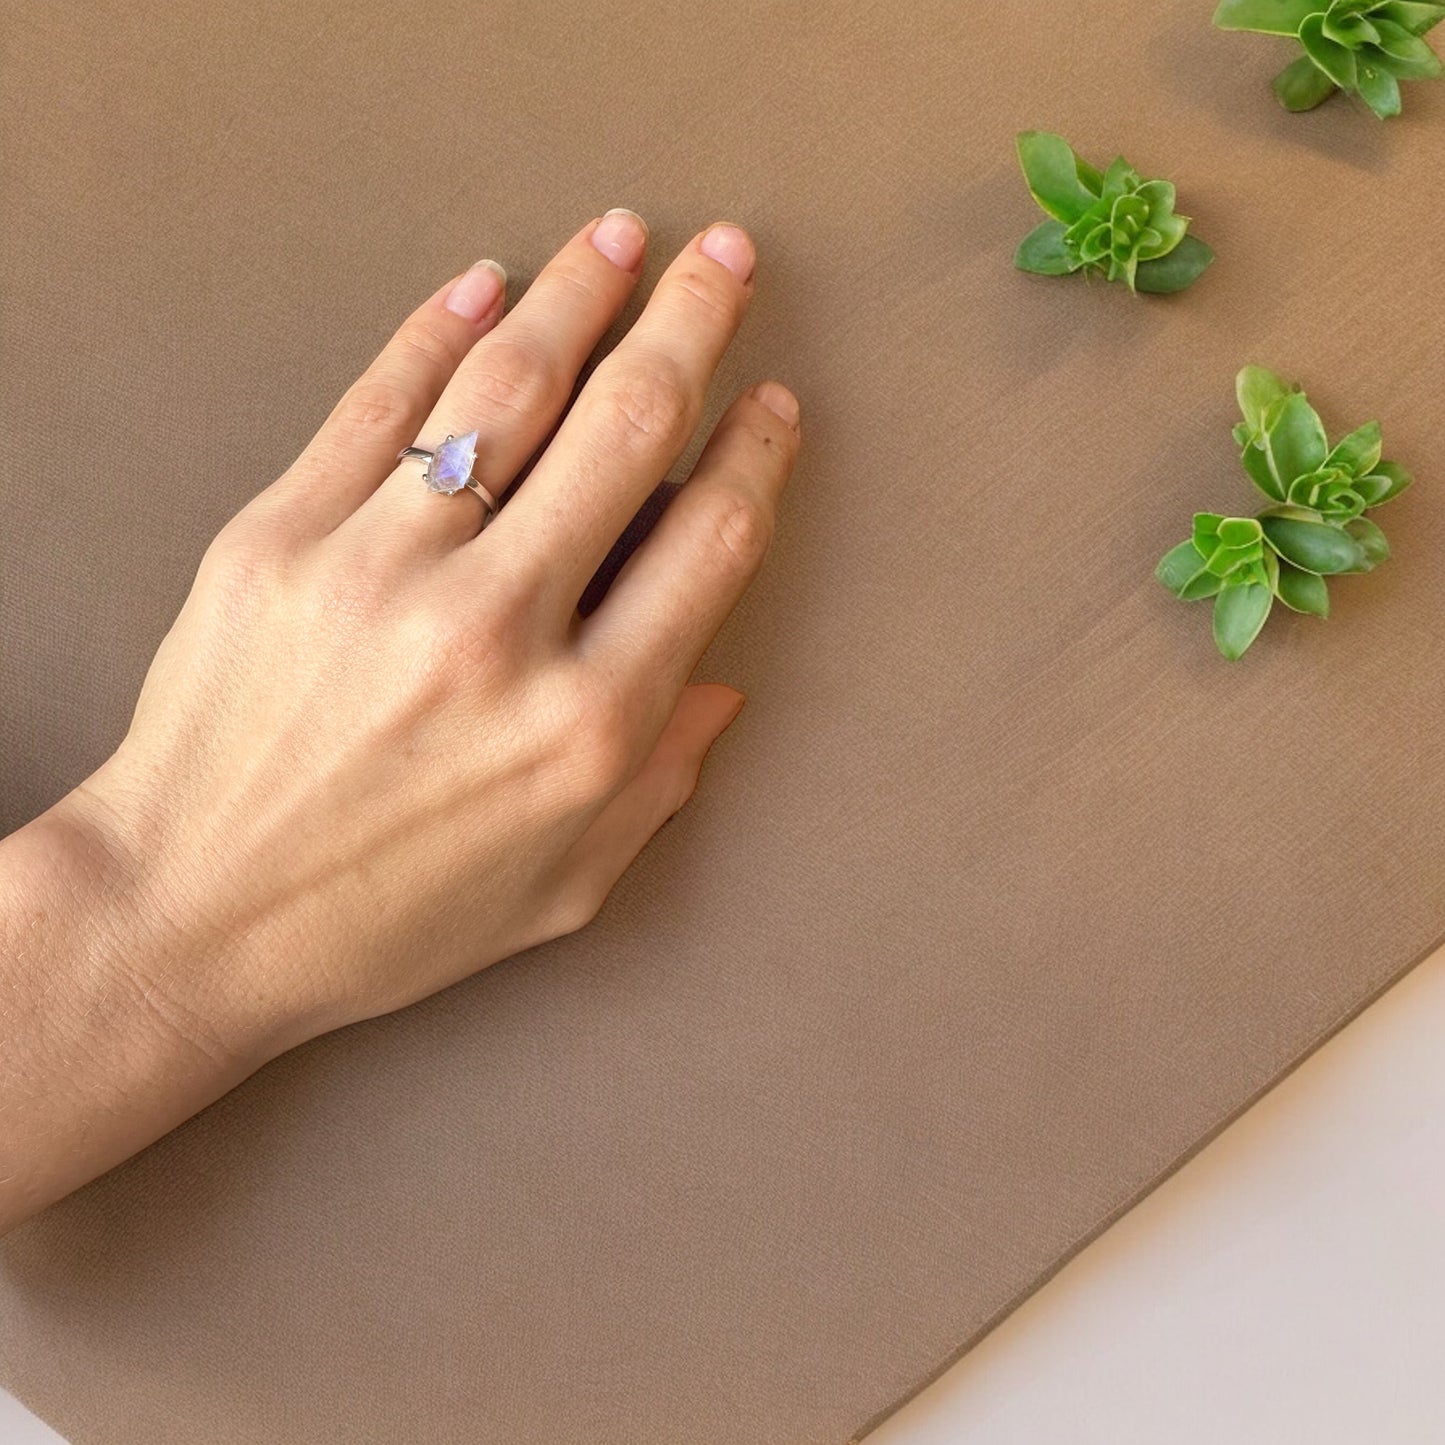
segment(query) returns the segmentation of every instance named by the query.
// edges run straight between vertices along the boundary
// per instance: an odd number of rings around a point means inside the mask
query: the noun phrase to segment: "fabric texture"
[[[1200,0],[782,5],[473,3],[7,4],[0,25],[0,355],[0,823],[18,826],[82,777],[120,740],[142,674],[216,528],[285,466],[407,309],[479,255],[503,261],[515,289],[588,217],[626,203],[653,224],[648,278],[709,219],[748,224],[761,249],[757,303],[721,373],[709,421],[740,385],[777,373],[802,395],[806,448],[768,567],[704,665],[752,697],[687,810],[653,843],[594,926],[409,1009],[297,1050],[140,1157],[36,1219],[0,1244],[0,1380],[77,1445],[417,1442],[524,1445],[835,1445],[864,1433],[1436,941],[1445,927],[1445,606],[1439,400],[1445,389],[1440,86],[1410,86],[1404,118],[1383,126],[1346,101],[1287,117],[1267,90],[1283,46],[1214,32]],[[1250,361],[1301,380],[1336,431],[1379,416],[1390,453],[1422,478],[1389,512],[1394,560],[1336,588],[1331,622],[1285,616],[1237,666],[1214,655],[1206,613],[1169,598],[1150,572],[1196,511],[1251,504],[1230,437],[1233,373]],[[1177,299],[1015,273],[1012,248],[1039,219],[1014,165],[1016,130],[1057,129],[1095,161],[1117,154],[1171,180],[1218,264]]]

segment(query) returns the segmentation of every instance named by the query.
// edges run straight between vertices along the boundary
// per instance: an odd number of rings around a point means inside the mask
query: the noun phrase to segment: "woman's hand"
[[[689,443],[713,373],[753,292],[754,249],[743,231],[721,224],[696,237],[671,264],[635,325],[566,409],[581,368],[634,289],[647,235],[631,212],[611,212],[569,241],[504,320],[501,269],[477,265],[420,306],[341,402],[296,463],[227,525],[206,554],[191,594],[149,671],[129,733],[113,758],[57,809],[4,844],[15,867],[0,897],[0,937],[22,961],[0,985],[21,992],[9,1015],[44,1033],[46,1009],[26,1009],[25,987],[67,949],[61,896],[86,900],[84,992],[96,1028],[107,1005],[148,1021],[159,1057],[198,1059],[181,1118],[266,1058],[314,1034],[407,1004],[505,956],[583,926],[648,839],[691,795],[705,754],[743,702],[731,688],[687,685],[695,663],[758,569],[798,444],[797,402],[771,381],[740,395],[717,426],[693,474],[593,614],[579,618],[577,600],[627,523]],[[546,450],[489,527],[475,493],[433,494],[399,449],[478,429],[477,480],[499,497],[541,445]],[[122,1152],[176,1122],[178,1104],[145,1063],[152,1124],[131,1125]],[[113,1142],[39,1191],[43,1201],[120,1158]],[[59,1057],[79,1056],[84,1034],[68,1024]]]

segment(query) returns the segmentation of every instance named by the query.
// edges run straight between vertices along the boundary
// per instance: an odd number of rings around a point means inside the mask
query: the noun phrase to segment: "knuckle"
[[[464,382],[470,402],[531,421],[558,405],[563,384],[556,365],[529,342],[497,335],[477,353],[478,367]]]
[[[558,773],[567,780],[564,790],[570,804],[588,807],[612,795],[630,774],[633,767],[635,720],[624,698],[614,686],[603,681],[570,679],[550,713],[555,723],[554,741],[562,755]]]
[[[202,558],[201,576],[233,597],[268,595],[280,581],[283,569],[283,557],[272,528],[261,523],[254,517],[242,512],[225,524],[209,544]]]
[[[456,348],[443,334],[425,320],[415,319],[395,334],[392,345],[405,370],[450,373],[457,361]]]
[[[597,719],[582,727],[572,749],[572,764],[569,770],[580,795],[579,801],[589,804],[608,799],[625,781],[631,769],[632,747],[626,729]]]
[[[382,580],[366,567],[319,567],[310,570],[304,579],[297,616],[308,634],[332,637],[375,638],[377,616],[387,600]]]
[[[702,525],[708,539],[715,544],[715,553],[739,572],[749,574],[759,567],[771,543],[773,531],[773,518],[770,510],[755,497],[733,488],[717,488],[702,506]]]
[[[494,624],[468,611],[427,606],[418,609],[408,620],[405,654],[411,661],[414,683],[424,692],[434,687],[441,695],[450,696],[460,688],[472,689],[497,683],[509,672],[510,656],[505,636]]]
[[[546,270],[544,288],[549,309],[555,305],[559,311],[578,305],[585,307],[589,314],[606,299],[603,288],[598,284],[598,273],[592,266],[579,264],[575,260],[566,262],[558,260]],[[602,259],[589,247],[589,258]]]
[[[724,287],[714,277],[700,270],[687,269],[679,272],[673,280],[673,286],[678,300],[692,315],[720,328],[731,328],[735,323],[738,313],[735,288]]]
[[[568,888],[554,905],[549,922],[549,932],[552,937],[562,937],[580,931],[595,920],[607,898],[607,891],[589,883],[580,883]]]
[[[383,372],[366,374],[348,390],[338,408],[340,418],[348,432],[388,435],[410,434],[415,428],[416,407],[410,391],[395,378]]]
[[[613,378],[608,393],[609,410],[620,444],[678,451],[686,442],[694,428],[696,402],[676,363],[666,359],[653,359],[646,365],[636,365],[618,371]]]

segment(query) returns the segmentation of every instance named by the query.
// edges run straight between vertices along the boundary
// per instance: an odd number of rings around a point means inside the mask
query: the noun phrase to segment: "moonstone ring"
[[[428,490],[445,494],[453,494],[467,488],[478,496],[486,509],[487,521],[496,512],[498,505],[492,494],[473,477],[472,471],[476,455],[478,432],[474,430],[460,437],[449,435],[434,451],[413,445],[406,447],[398,455],[398,460],[419,459],[426,462],[423,479]]]

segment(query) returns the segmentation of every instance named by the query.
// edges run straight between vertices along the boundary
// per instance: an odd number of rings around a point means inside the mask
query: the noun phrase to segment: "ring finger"
[[[644,261],[647,227],[633,212],[617,208],[582,229],[542,271],[508,316],[468,351],[419,433],[417,445],[433,450],[448,436],[478,432],[473,478],[495,498],[499,498],[555,425],[572,394],[578,374],[633,290]],[[429,491],[422,481],[424,462],[402,461],[349,523],[370,552],[443,552],[475,535],[486,519],[486,507],[477,495],[445,495]]]

